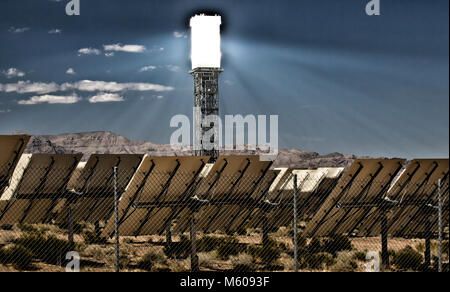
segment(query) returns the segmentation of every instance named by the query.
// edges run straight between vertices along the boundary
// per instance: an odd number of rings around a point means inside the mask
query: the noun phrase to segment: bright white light
[[[221,16],[213,16],[197,15],[192,17],[190,22],[191,30],[191,53],[192,69],[199,68],[221,68],[221,55],[220,42],[221,44],[220,34]]]

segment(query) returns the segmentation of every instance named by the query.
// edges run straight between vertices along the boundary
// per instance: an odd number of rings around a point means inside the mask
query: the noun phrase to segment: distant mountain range
[[[83,160],[87,160],[90,154],[146,154],[156,156],[181,156],[192,155],[193,151],[180,152],[176,152],[171,149],[170,145],[134,141],[127,138],[108,131],[100,131],[96,132],[89,132],[54,135],[37,135],[32,136],[25,153],[65,154],[80,153],[84,154]],[[274,167],[308,168],[329,167],[348,167],[357,157],[353,155],[346,155],[338,153],[333,153],[326,155],[320,155],[319,153],[304,151],[296,149],[280,149],[279,154],[274,164]],[[222,154],[227,155],[231,154],[242,155],[259,154],[254,151],[223,151]]]

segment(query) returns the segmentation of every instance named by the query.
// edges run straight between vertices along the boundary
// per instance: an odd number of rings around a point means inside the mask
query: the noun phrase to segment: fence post
[[[118,182],[118,168],[114,166],[114,204],[115,224],[115,272],[119,272],[120,271],[119,262],[119,232],[118,228],[119,224],[118,199],[119,201],[118,194],[117,186]]]
[[[297,199],[297,175],[293,175],[293,184],[294,196],[293,201],[294,199],[293,206],[293,217],[294,237],[294,271],[298,273],[298,228]]]
[[[439,256],[438,269],[439,273],[442,273],[442,262],[443,258],[442,245],[443,245],[442,240],[443,233],[442,214],[443,205],[442,198],[442,189],[441,185],[442,181],[443,180],[439,179],[438,184],[438,219],[439,247]]]

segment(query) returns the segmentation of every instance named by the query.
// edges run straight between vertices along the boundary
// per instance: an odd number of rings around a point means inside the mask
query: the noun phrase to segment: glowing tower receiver
[[[192,17],[190,22],[191,30],[191,51],[192,69],[201,68],[220,68],[221,64],[221,38],[220,34],[221,18],[220,16],[215,16],[197,15]]]
[[[219,123],[218,119],[207,119],[207,117],[219,117],[219,74],[224,71],[221,68],[221,51],[220,47],[221,39],[220,35],[221,15],[209,16],[201,14],[192,17],[190,21],[191,31],[191,52],[192,70],[190,73],[194,78],[194,146],[195,154],[199,156],[210,156],[213,163],[219,156]]]

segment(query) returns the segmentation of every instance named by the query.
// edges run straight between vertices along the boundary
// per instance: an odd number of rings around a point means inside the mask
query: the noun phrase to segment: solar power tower
[[[203,14],[192,17],[190,21],[191,31],[191,53],[192,69],[190,73],[194,78],[194,149],[196,156],[210,156],[210,162],[216,161],[219,155],[219,123],[218,119],[219,115],[219,74],[224,71],[221,68],[220,33],[221,17],[216,15],[212,17]]]

